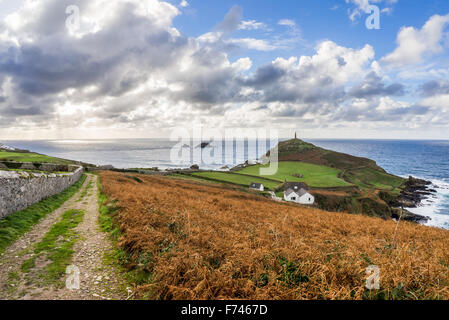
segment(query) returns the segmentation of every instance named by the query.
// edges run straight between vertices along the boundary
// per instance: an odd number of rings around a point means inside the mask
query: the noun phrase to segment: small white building
[[[251,183],[250,185],[250,189],[260,191],[264,191],[264,185],[259,183]]]
[[[290,185],[284,192],[284,199],[285,201],[294,202],[301,204],[308,205],[313,205],[315,200],[314,196],[310,194],[307,190],[301,187],[301,185],[290,184]]]
[[[8,146],[0,143],[0,149],[11,151],[15,151],[15,148],[11,147]]]

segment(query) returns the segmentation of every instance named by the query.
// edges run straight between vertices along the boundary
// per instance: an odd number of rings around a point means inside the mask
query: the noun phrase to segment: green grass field
[[[386,190],[395,192],[399,192],[398,187],[404,183],[405,179],[390,174],[378,171],[371,168],[362,168],[358,169],[345,171],[344,176],[345,180],[352,182],[358,186],[363,189],[373,189],[371,188]]]
[[[235,184],[247,187],[252,183],[261,183],[267,188],[271,190],[275,189],[275,188],[282,183],[280,182],[273,181],[259,177],[252,177],[247,175],[241,174],[232,173],[224,172],[199,172],[191,174],[192,176],[214,181],[221,181],[227,183]]]
[[[311,187],[345,187],[353,185],[338,177],[340,170],[324,166],[300,162],[279,162],[279,167],[277,173],[272,176],[266,176],[266,178],[276,180],[282,183],[286,180],[290,182],[304,182]],[[263,165],[258,165],[254,166],[250,166],[237,172],[241,174],[255,176],[259,176],[259,170]],[[305,177],[301,178],[293,176],[295,174],[301,174]]]
[[[72,164],[72,162],[67,160],[58,159],[53,157],[38,154],[34,153],[22,153],[10,152],[2,150],[0,153],[0,161],[11,161],[20,162],[43,163],[66,164]]]

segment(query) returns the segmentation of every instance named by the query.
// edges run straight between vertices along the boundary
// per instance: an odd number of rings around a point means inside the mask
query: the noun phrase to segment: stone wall
[[[78,181],[83,173],[83,168],[78,166],[47,164],[41,164],[36,169],[36,164],[26,163],[0,162],[0,219],[14,212],[22,210],[42,200],[64,191]],[[40,170],[38,171],[6,171],[1,169],[10,168],[15,166],[15,169],[30,170]],[[60,173],[63,171],[68,173]]]

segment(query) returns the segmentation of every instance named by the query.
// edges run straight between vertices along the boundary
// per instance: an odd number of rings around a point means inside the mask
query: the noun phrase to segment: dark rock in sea
[[[436,190],[427,188],[432,185],[431,181],[424,180],[415,178],[410,176],[408,180],[405,182],[404,187],[399,197],[389,204],[394,207],[398,207],[415,208],[423,200],[435,194]]]
[[[211,142],[202,142],[201,144],[197,146],[197,148],[201,148],[203,149],[210,146]]]
[[[184,148],[190,148],[190,145],[185,144],[181,147]]]
[[[421,215],[415,214],[409,211],[404,209],[402,213],[402,215],[401,220],[421,224],[425,223],[432,219],[429,218]],[[400,210],[398,210],[392,214],[392,218],[396,220],[396,221],[399,220],[401,214]]]
[[[410,176],[408,180],[405,184],[405,185],[410,187],[413,188],[421,188],[433,184],[431,183],[433,182],[429,181],[415,178],[411,176]]]
[[[422,224],[427,222],[431,219],[428,217],[427,217],[411,213],[408,215],[407,215],[404,217],[403,218],[404,221],[414,222],[415,223]]]
[[[199,170],[200,169],[198,165],[195,164],[191,166],[190,169],[193,170]]]

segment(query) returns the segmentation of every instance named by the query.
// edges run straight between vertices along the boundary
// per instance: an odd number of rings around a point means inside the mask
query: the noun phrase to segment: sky
[[[297,131],[302,138],[398,139],[449,139],[449,0],[321,0],[313,1],[251,0],[217,1],[195,0],[23,0],[0,0],[0,139],[102,139],[170,137],[176,129],[198,126],[231,130],[240,128],[277,129],[285,138]]]

